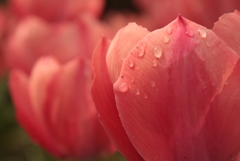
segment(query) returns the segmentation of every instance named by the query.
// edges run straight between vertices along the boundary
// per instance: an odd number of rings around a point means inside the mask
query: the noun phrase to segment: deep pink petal
[[[92,96],[96,106],[99,115],[99,119],[102,125],[106,131],[111,140],[117,148],[128,160],[135,161],[141,161],[143,160],[133,146],[125,132],[125,131],[120,121],[119,114],[117,110],[113,90],[113,85],[110,79],[106,63],[106,54],[109,47],[109,41],[103,38],[98,44],[94,52],[92,65],[93,67],[93,74],[94,78],[92,88]]]
[[[54,138],[49,134],[45,126],[42,121],[38,119],[38,115],[34,110],[31,103],[30,99],[29,88],[29,82],[27,76],[22,72],[18,70],[11,71],[9,86],[14,105],[15,105],[16,115],[18,121],[21,125],[28,133],[34,141],[44,148],[49,152],[55,156],[60,157],[61,153],[58,148],[54,142]]]
[[[130,54],[130,51],[136,43],[140,40],[148,33],[147,29],[144,28],[135,24],[136,23],[130,23],[129,25],[119,30],[118,32],[112,41],[111,44],[107,53],[106,59],[108,70],[110,74],[110,79],[111,77],[112,82],[115,82],[119,76],[123,60]]]
[[[111,145],[110,141],[105,133],[102,128],[100,130],[100,124],[98,121],[94,104],[92,100],[90,91],[91,87],[91,80],[90,63],[88,60],[74,59],[61,68],[55,76],[51,82],[47,91],[48,95],[47,94],[45,109],[49,128],[53,134],[57,134],[56,138],[60,144],[64,147],[65,155],[67,157],[83,158],[102,153],[109,153],[109,149]]]
[[[179,16],[175,21],[163,28],[148,34],[133,48],[132,53],[124,61],[120,76],[122,75],[114,85],[115,96],[118,110],[121,121],[126,132],[134,146],[144,160],[153,161],[173,161],[177,160],[192,161],[228,160],[229,154],[236,155],[236,147],[232,139],[227,139],[228,136],[234,137],[234,131],[239,137],[237,127],[228,129],[229,134],[223,133],[213,134],[220,135],[212,142],[213,131],[220,132],[211,125],[212,130],[204,127],[210,122],[208,113],[213,109],[210,104],[215,98],[222,91],[224,84],[231,74],[236,63],[239,58],[235,52],[229,48],[212,32],[203,27],[185,19]],[[221,114],[215,114],[215,120],[226,120],[231,117],[227,114],[223,118]],[[235,125],[240,121],[233,120]],[[227,105],[222,108],[228,108]],[[229,144],[233,144],[232,148]]]
[[[238,53],[239,56],[240,54],[240,44],[239,46],[240,38],[240,31],[239,33],[240,25],[240,13],[237,11],[233,12],[235,13],[231,13],[225,14],[218,19],[220,20],[216,22],[214,26],[213,30],[221,39],[225,41],[226,44]]]

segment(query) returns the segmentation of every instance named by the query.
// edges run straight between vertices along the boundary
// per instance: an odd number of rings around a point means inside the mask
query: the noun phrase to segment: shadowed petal
[[[42,121],[38,119],[38,115],[32,107],[32,105],[30,99],[29,86],[29,82],[27,76],[22,72],[18,70],[11,71],[9,87],[10,89],[12,98],[15,106],[16,112],[16,116],[18,120],[21,125],[30,135],[35,142],[39,144],[45,148],[52,154],[58,157],[61,157],[61,153],[56,145],[53,138],[52,137],[48,132],[48,131]]]
[[[92,65],[93,67],[93,76],[94,76],[92,88],[92,96],[98,111],[99,116],[99,120],[106,131],[111,140],[117,148],[128,160],[135,161],[144,161],[132,145],[120,121],[118,112],[116,106],[113,90],[113,85],[110,79],[106,63],[106,55],[109,45],[109,41],[103,38],[98,44],[94,52]]]

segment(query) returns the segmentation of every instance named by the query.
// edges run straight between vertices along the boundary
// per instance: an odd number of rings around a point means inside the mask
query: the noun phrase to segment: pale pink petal
[[[108,70],[110,74],[109,76],[110,76],[112,82],[115,82],[119,76],[123,60],[130,54],[130,51],[136,43],[140,40],[148,33],[147,29],[143,28],[139,26],[134,23],[130,23],[129,25],[125,27],[118,31],[118,32],[112,41],[108,51],[107,54],[106,59]]]
[[[11,72],[9,82],[9,86],[11,94],[12,99],[15,106],[16,116],[18,121],[25,130],[26,130],[33,140],[48,151],[55,156],[60,157],[61,157],[61,153],[58,148],[58,147],[54,141],[54,139],[48,132],[44,124],[38,118],[38,114],[36,114],[32,106],[30,99],[29,86],[29,82],[27,76],[22,72],[18,70],[15,70]]]
[[[113,90],[113,85],[110,79],[106,63],[106,54],[109,47],[109,41],[103,38],[98,44],[94,52],[92,65],[93,67],[93,74],[94,78],[92,88],[92,96],[98,111],[99,116],[99,120],[106,131],[111,140],[119,151],[129,160],[134,161],[141,161],[143,160],[133,146],[125,132],[120,121],[118,112],[116,106]]]
[[[223,40],[224,40],[227,45],[233,49],[240,55],[240,44],[239,46],[240,38],[240,31],[239,33],[240,25],[240,13],[237,11],[233,12],[235,13],[231,13],[225,14],[218,19],[220,20],[216,22],[214,26],[213,31]]]
[[[173,161],[177,160],[192,161],[228,160],[229,154],[236,155],[236,149],[240,150],[234,143],[232,138],[228,140],[228,136],[234,137],[235,131],[238,138],[240,138],[238,131],[237,125],[240,121],[233,119],[235,126],[227,130],[229,134],[223,133],[211,126],[212,129],[205,128],[210,121],[208,121],[209,112],[213,107],[209,105],[222,90],[225,82],[231,75],[236,62],[239,58],[235,52],[229,48],[212,32],[201,26],[179,16],[175,21],[163,28],[148,34],[132,49],[132,53],[124,60],[120,76],[122,75],[114,85],[114,89],[117,107],[121,121],[126,132],[133,145],[145,161]],[[231,117],[226,114],[225,117],[216,113],[215,120],[227,120]],[[213,130],[220,133],[213,133],[220,136],[212,142]],[[129,66],[130,60],[135,65]],[[228,108],[227,105],[222,108]],[[232,148],[229,144],[233,144]]]

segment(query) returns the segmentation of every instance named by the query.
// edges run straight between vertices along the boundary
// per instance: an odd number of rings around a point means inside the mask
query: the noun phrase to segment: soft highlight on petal
[[[111,81],[114,83],[117,79],[119,77],[120,71],[122,64],[123,60],[130,54],[130,51],[136,43],[142,39],[148,32],[147,29],[144,28],[139,26],[134,23],[129,23],[127,26],[119,30],[118,32],[112,41],[108,51],[107,54],[106,59],[108,70],[110,74]]]
[[[239,56],[240,54],[240,44],[239,46],[240,38],[240,31],[239,33],[240,25],[240,12],[238,11],[233,12],[235,13],[231,13],[225,14],[219,18],[219,22],[218,20],[214,25],[213,31],[223,40],[224,40],[226,44],[238,53]]]

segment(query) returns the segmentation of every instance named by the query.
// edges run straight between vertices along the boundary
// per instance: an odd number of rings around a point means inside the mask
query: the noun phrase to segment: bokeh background
[[[0,79],[0,161],[57,161],[59,160],[54,158],[38,146],[34,144],[24,130],[20,127],[16,121],[15,116],[14,110],[10,95],[8,89],[8,75],[4,74]],[[125,12],[130,10],[137,13],[138,11],[134,6],[130,0],[107,0],[107,1],[102,19],[108,13],[114,11],[121,11]],[[124,161],[125,159],[118,152],[109,158],[105,158],[106,161]],[[0,0],[0,4],[3,6],[7,6],[7,0]],[[93,160],[95,159],[90,159]]]

